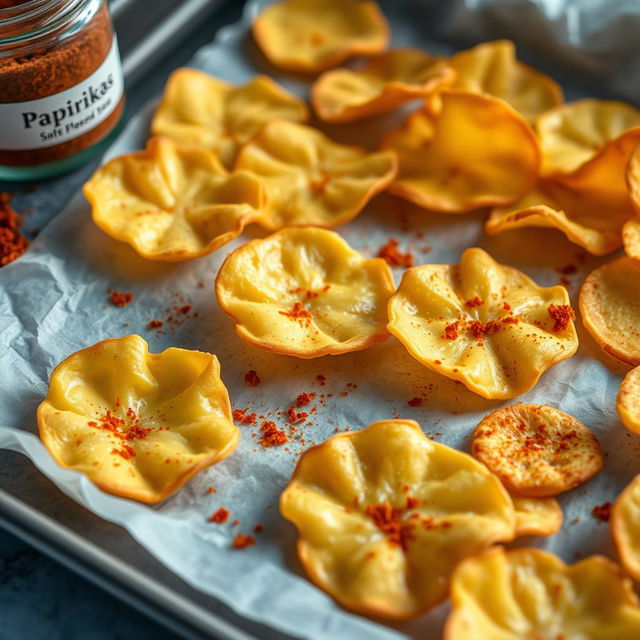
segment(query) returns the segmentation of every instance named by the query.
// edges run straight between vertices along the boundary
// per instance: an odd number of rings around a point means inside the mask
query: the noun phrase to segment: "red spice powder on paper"
[[[288,438],[284,430],[278,429],[275,423],[271,421],[265,421],[260,428],[261,436],[259,443],[262,446],[266,448],[283,445],[288,442]]]
[[[411,398],[408,402],[408,405],[412,407],[417,407],[422,405],[423,403],[423,399],[419,397],[413,397],[415,398]]]
[[[11,206],[10,202],[11,194],[4,192],[0,192],[0,267],[4,266],[17,259],[26,251],[29,246],[29,242],[21,231],[22,218]]]
[[[157,320],[152,320],[148,322],[147,328],[150,330],[162,328],[164,324],[163,321]]]
[[[261,381],[256,371],[254,370],[250,370],[245,374],[244,378],[244,382],[250,386],[254,387],[259,385]]]
[[[247,547],[255,545],[256,541],[254,537],[249,535],[245,535],[239,532],[234,539],[232,545],[234,549],[243,549]]]
[[[114,290],[110,290],[109,295],[109,301],[115,306],[120,308],[125,307],[132,302],[134,297],[132,293],[128,292],[119,292]]]
[[[551,304],[548,308],[548,314],[554,321],[553,331],[556,332],[566,329],[570,322],[576,319],[576,316],[574,311],[570,305],[559,305]]]
[[[414,267],[414,257],[412,253],[403,253],[398,250],[399,244],[398,240],[391,238],[378,251],[377,256],[383,259],[391,266],[398,266],[406,268]]]
[[[301,407],[306,406],[311,403],[316,396],[316,393],[312,392],[306,393],[308,392],[303,392],[296,397],[295,404],[297,407]]]
[[[232,412],[232,415],[234,422],[247,425],[253,425],[257,424],[257,418],[256,413],[248,413],[248,409],[237,409]]]
[[[592,516],[598,520],[602,522],[607,522],[610,520],[612,504],[610,502],[606,502],[601,505],[595,505],[592,511]]]
[[[230,511],[224,507],[220,507],[217,511],[210,516],[209,521],[220,524],[225,522],[229,519]]]

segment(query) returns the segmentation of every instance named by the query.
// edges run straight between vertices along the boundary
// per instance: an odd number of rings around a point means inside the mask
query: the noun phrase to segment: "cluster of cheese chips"
[[[353,249],[336,233],[316,227],[289,227],[266,238],[251,241],[230,254],[221,268],[216,281],[216,292],[219,304],[235,320],[238,337],[268,351],[305,358],[333,355],[363,349],[388,338],[386,306],[395,288],[391,272],[386,262],[379,258],[367,259]]]
[[[345,607],[355,612],[399,620],[416,616],[434,606],[447,596],[450,576],[458,561],[481,551],[494,542],[510,540],[514,536],[515,514],[512,501],[498,479],[469,455],[428,439],[417,423],[409,420],[385,420],[357,432],[340,434],[305,452],[280,500],[280,509],[284,517],[293,522],[299,531],[298,552],[301,561],[312,580]]]
[[[496,547],[461,562],[454,572],[451,584],[452,611],[447,621],[444,638],[448,640],[484,640],[498,638],[502,640],[527,640],[537,638],[553,640],[580,638],[598,640],[634,640],[640,636],[640,606],[631,582],[614,563],[602,556],[591,556],[573,565],[567,565],[553,554],[535,548],[524,548],[508,551],[501,547]]]
[[[38,408],[37,417],[40,438],[56,461],[65,467],[85,473],[97,486],[110,493],[150,503],[161,501],[180,487],[196,473],[230,455],[238,443],[240,431],[233,423],[229,396],[220,376],[220,368],[217,358],[209,353],[171,348],[159,354],[149,353],[147,344],[139,335],[105,340],[71,355],[53,370],[47,397]]]
[[[413,357],[436,372],[459,381],[476,393],[487,398],[511,398],[532,388],[545,370],[576,353],[578,342],[567,290],[561,286],[542,288],[519,270],[496,263],[484,250],[472,248],[464,252],[458,265],[423,265],[405,271],[398,289],[389,302],[389,331],[401,341]]]

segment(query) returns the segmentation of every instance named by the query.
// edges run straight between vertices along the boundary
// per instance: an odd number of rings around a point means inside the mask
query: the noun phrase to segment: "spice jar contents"
[[[0,267],[5,266],[19,257],[25,252],[29,245],[29,242],[21,232],[20,228],[21,220],[19,214],[11,207],[10,200],[10,195],[7,193],[0,193]]]
[[[28,21],[26,16],[33,6],[21,8],[16,2],[0,5],[0,156],[0,177],[27,178],[34,173],[21,173],[12,168],[30,168],[68,158],[90,148],[107,136],[117,124],[123,108],[123,81],[117,44],[105,1],[98,4],[92,14],[88,0],[72,0],[46,12],[43,0],[35,0],[36,8],[42,9],[38,17]],[[37,174],[41,176],[72,168],[84,160],[84,154],[76,162],[56,163],[51,171]],[[46,31],[45,35],[37,34],[38,30]],[[16,43],[16,31],[21,35]]]

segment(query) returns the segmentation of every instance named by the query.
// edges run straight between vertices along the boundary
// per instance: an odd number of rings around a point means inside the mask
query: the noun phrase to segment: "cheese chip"
[[[460,560],[479,552],[494,542],[512,539],[514,530],[513,504],[500,482],[482,465],[466,454],[427,439],[417,423],[410,420],[387,420],[374,423],[362,430],[338,435],[304,452],[280,501],[280,512],[298,528],[298,556],[311,579],[346,608],[357,613],[399,620],[415,617],[439,603],[447,596],[450,573]]]
[[[626,571],[636,580],[640,580],[640,475],[637,475],[618,497],[611,510],[610,524],[612,536],[622,564]]]
[[[627,256],[608,263],[594,270],[586,279],[580,291],[579,304],[584,325],[604,351],[615,358],[634,366],[640,365],[640,292],[640,267]]]
[[[332,227],[343,224],[356,216],[373,196],[384,190],[397,174],[397,158],[393,152],[367,153],[364,149],[337,144],[314,128],[283,121],[271,121],[239,153],[235,169],[249,171],[261,177],[266,191],[267,201],[266,208],[267,216],[259,222],[268,229],[273,230],[292,225],[309,225]]]
[[[549,497],[576,487],[598,473],[603,468],[603,452],[597,440],[589,429],[572,416],[546,405],[516,404],[499,409],[485,417],[477,426],[472,437],[471,450],[473,456],[482,462],[499,477],[507,489],[514,494],[530,497]]]
[[[621,383],[617,397],[616,405],[616,409],[625,427],[633,433],[640,434],[640,367],[636,367],[628,372]]]
[[[145,151],[132,153],[115,158],[100,168],[84,186],[83,191],[91,205],[94,222],[111,237],[128,243],[142,256],[151,260],[174,261],[187,260],[210,253],[238,236],[247,224],[263,220],[263,189],[260,180],[252,174],[240,171],[228,174],[212,152],[196,147],[181,145],[168,138],[151,138]]]
[[[470,49],[459,52],[450,58],[450,64],[458,74],[453,88],[464,91],[490,94],[507,102],[532,124],[540,114],[564,102],[561,87],[548,76],[517,60],[514,43],[506,39],[483,43]]]
[[[201,470],[222,460],[235,450],[241,431],[233,424],[228,393],[220,377],[220,367],[216,357],[207,353],[171,347],[160,354],[149,354],[147,343],[138,335],[124,337],[105,340],[73,354],[57,366],[52,373],[47,397],[39,406],[37,414],[40,438],[56,461],[63,466],[83,473],[100,488],[116,495],[150,503],[165,499]]]
[[[344,68],[326,72],[318,78],[312,88],[312,102],[316,113],[323,120],[329,122],[349,122],[390,111],[408,101],[418,98],[427,98],[443,88],[450,86],[455,78],[455,72],[443,59],[430,56],[422,51],[414,49],[394,49],[369,60],[361,69],[355,70]]]
[[[538,498],[517,496],[512,496],[516,516],[515,533],[516,537],[532,535],[539,536],[547,536],[555,534],[560,530],[563,520],[563,512],[557,500],[553,497]]]
[[[553,554],[535,548],[524,548],[508,551],[501,547],[494,547],[477,556],[465,560],[457,567],[452,580],[452,610],[445,628],[444,640],[575,640],[634,640],[640,636],[640,608],[631,581],[625,577],[619,566],[602,556],[591,556],[573,565],[567,565]]]
[[[168,80],[162,100],[154,116],[151,126],[152,135],[167,136],[185,144],[201,146],[216,153],[225,167],[231,167],[240,146],[245,143],[267,122],[274,119],[283,119],[298,122],[306,121],[309,114],[304,102],[286,91],[267,76],[256,76],[243,86],[234,86],[195,69],[183,68],[173,72]]]
[[[277,67],[306,72],[318,72],[334,66],[353,55],[368,55],[381,52],[386,48],[389,40],[389,26],[375,2],[360,0],[281,0],[264,9],[253,22],[253,34],[256,42],[267,59]]]
[[[439,96],[437,109],[424,109],[411,114],[399,130],[388,133],[383,139],[381,148],[395,150],[399,158],[398,176],[388,191],[424,208],[445,213],[463,213],[478,207],[506,205],[516,201],[532,189],[537,179],[540,157],[537,139],[532,129],[522,117],[506,103],[492,96],[444,90]]]
[[[483,250],[471,247],[462,254],[460,265],[423,265],[405,271],[399,289],[389,302],[389,331],[401,341],[413,357],[435,371],[460,382],[476,393],[487,398],[511,398],[531,389],[545,370],[574,354],[578,345],[568,293],[562,286],[543,288],[517,269],[498,264]]]
[[[216,282],[216,292],[219,304],[236,322],[236,330],[241,339],[268,351],[308,358],[337,354],[363,349],[386,339],[386,305],[395,287],[390,269],[383,259],[367,259],[353,249],[336,233],[312,227],[284,229],[266,238],[249,242],[230,254],[220,269]]]

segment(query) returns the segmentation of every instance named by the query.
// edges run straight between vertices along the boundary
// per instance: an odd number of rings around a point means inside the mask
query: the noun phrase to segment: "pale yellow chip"
[[[199,471],[222,460],[234,451],[241,433],[233,423],[228,393],[220,377],[220,366],[216,357],[208,353],[171,347],[158,355],[149,353],[147,344],[139,335],[130,336],[105,340],[71,355],[57,366],[51,375],[48,395],[38,408],[37,416],[40,439],[60,465],[83,473],[103,491],[149,503],[159,502],[177,490]]]
[[[531,497],[549,497],[571,489],[585,482],[603,468],[603,452],[597,440],[588,428],[572,416],[546,405],[516,404],[499,409],[486,416],[477,426],[472,437],[471,454],[497,475],[508,490],[514,494]]]
[[[425,98],[452,84],[455,78],[455,72],[447,62],[415,49],[394,49],[369,60],[363,67],[357,70],[342,68],[326,72],[317,79],[312,88],[312,104],[317,115],[323,120],[330,122],[348,122],[390,111],[408,101],[418,98]]]
[[[452,611],[447,621],[444,636],[445,640],[637,640],[640,636],[640,608],[631,582],[623,573],[619,566],[602,556],[591,556],[573,565],[567,565],[555,555],[538,549],[526,548],[506,551],[501,547],[495,547],[460,563],[453,576],[451,589]]]
[[[495,234],[514,229],[529,227],[539,227],[556,229],[565,234],[568,239],[594,255],[606,255],[622,246],[622,231],[628,221],[635,215],[626,191],[615,190],[607,187],[599,188],[604,184],[611,186],[624,180],[619,176],[606,183],[602,181],[581,179],[582,187],[576,183],[576,188],[550,181],[542,181],[520,201],[507,207],[493,208],[486,224],[486,233]]]
[[[459,52],[450,58],[450,63],[457,73],[457,79],[453,88],[465,91],[490,94],[506,101],[532,124],[541,114],[563,102],[563,94],[559,85],[548,76],[517,60],[514,43],[506,39],[483,43],[470,49]]]
[[[386,420],[374,423],[364,430],[337,435],[305,452],[280,500],[280,509],[283,516],[294,523],[299,532],[298,555],[311,579],[346,608],[357,613],[401,620],[417,616],[446,598],[450,574],[458,562],[497,541],[511,540],[514,532],[514,513],[512,501],[497,478],[467,454],[427,439],[416,422],[409,420]]]
[[[626,428],[633,433],[640,434],[640,367],[636,367],[627,373],[621,383],[617,397],[616,408],[621,420]]]
[[[399,289],[389,302],[389,331],[401,341],[413,357],[436,372],[459,381],[476,393],[487,398],[511,398],[532,388],[545,370],[576,353],[578,342],[567,291],[561,286],[542,288],[519,270],[498,264],[483,249],[471,248],[462,253],[460,265],[425,265],[405,270]]]
[[[389,188],[390,192],[425,208],[446,213],[462,213],[481,206],[496,206],[510,204],[532,189],[537,179],[540,157],[536,136],[526,121],[506,103],[492,96],[460,92],[444,91],[439,96],[440,106],[436,111],[425,109],[413,113],[399,130],[390,132],[383,139],[381,148],[397,150],[399,161],[398,176]]]
[[[235,168],[252,172],[262,178],[267,194],[266,216],[260,223],[267,228],[273,230],[292,225],[312,225],[333,228],[350,220],[358,214],[372,197],[385,189],[395,177],[397,170],[397,157],[392,151],[368,153],[363,149],[336,143],[314,128],[285,121],[271,121],[239,153]]]
[[[353,249],[336,233],[315,227],[290,227],[265,238],[251,241],[230,254],[220,269],[216,282],[216,292],[219,304],[236,322],[236,330],[240,338],[265,350],[306,358],[334,355],[366,348],[387,338],[386,323],[386,305],[395,287],[390,269],[383,259],[367,259]]]
[[[537,498],[512,495],[515,512],[515,537],[532,535],[539,536],[549,536],[558,532],[562,526],[563,518],[563,512],[557,500],[553,497]]]
[[[621,562],[626,571],[637,580],[640,580],[640,475],[637,475],[618,497],[611,510],[610,524],[611,532]]]
[[[142,256],[150,260],[183,261],[210,253],[237,237],[248,223],[263,221],[264,196],[261,181],[249,172],[238,171],[228,174],[218,161],[214,153],[201,148],[183,145],[168,138],[151,138],[145,151],[127,154],[116,158],[97,170],[82,189],[91,206],[94,222],[111,237],[129,244]]]
[[[389,29],[386,19],[375,2],[360,0],[281,0],[264,9],[253,23],[253,35],[258,45],[267,59],[277,67],[306,72],[318,72],[337,65],[344,60],[355,55],[367,55],[379,53],[387,47],[389,39]]]
[[[602,162],[611,163],[617,166],[612,173],[616,172],[623,176],[628,158],[618,152],[627,147],[629,139],[638,144],[640,132],[637,128],[640,124],[640,111],[629,105],[621,102],[586,99],[561,105],[548,111],[539,118],[536,124],[543,156],[542,171],[544,175],[556,175],[565,176],[572,173],[590,162]]]
[[[640,266],[640,220],[629,220],[624,226],[622,232],[623,245],[625,250],[625,252],[630,259]]]
[[[267,76],[256,76],[245,85],[234,86],[195,69],[183,68],[172,73],[166,85],[164,95],[151,124],[152,134],[168,136],[182,143],[201,146],[215,152],[226,167],[231,167],[240,146],[245,143],[267,122],[273,119],[282,119],[300,122],[307,120],[309,114],[304,102],[286,91]]]
[[[602,349],[611,356],[634,366],[640,365],[640,267],[628,257],[622,257],[597,268],[587,277],[580,291],[579,304],[584,325]]]

